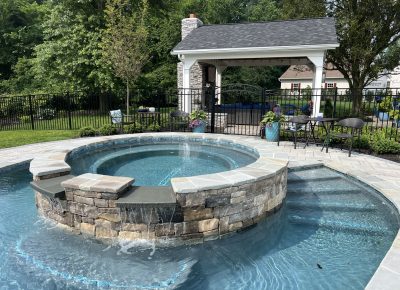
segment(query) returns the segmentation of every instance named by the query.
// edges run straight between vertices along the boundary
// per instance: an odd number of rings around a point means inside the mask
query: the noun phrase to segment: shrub
[[[383,131],[378,131],[373,134],[372,139],[370,144],[372,149],[374,153],[381,154],[396,154],[400,153],[400,143],[392,139],[390,139],[386,137],[386,133]]]
[[[136,124],[125,125],[123,128],[124,133],[132,134],[135,133],[139,133],[143,132],[143,126],[139,123],[134,123]]]
[[[84,127],[79,130],[79,136],[82,137],[86,137],[95,136],[97,132],[96,131],[94,128],[90,127]]]
[[[368,149],[370,149],[371,145],[370,146],[371,140],[370,142],[371,138],[372,138],[370,133],[362,133],[359,140],[358,136],[354,137],[353,144],[353,148]],[[350,141],[348,138],[346,141],[346,146],[349,146],[350,142]]]
[[[146,129],[148,131],[159,131],[160,129],[160,125],[159,125],[156,123],[151,123],[153,124],[149,124]]]
[[[333,115],[333,106],[332,102],[330,98],[327,98],[325,102],[324,107],[323,116],[326,117],[332,117]]]
[[[19,121],[22,123],[30,123],[31,121],[31,117],[26,115],[19,117]]]
[[[110,124],[107,124],[103,126],[99,129],[99,133],[102,135],[106,136],[110,135],[114,135],[118,133],[118,131],[116,127]]]

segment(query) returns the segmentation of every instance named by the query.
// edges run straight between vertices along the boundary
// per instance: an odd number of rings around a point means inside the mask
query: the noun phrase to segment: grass
[[[0,148],[5,148],[18,146],[28,144],[50,141],[64,140],[78,137],[78,130],[47,130],[45,131],[20,130],[16,131],[0,131]]]

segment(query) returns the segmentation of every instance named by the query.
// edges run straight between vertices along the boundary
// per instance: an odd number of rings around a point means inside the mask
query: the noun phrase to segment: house
[[[313,79],[313,70],[309,66],[305,65],[291,65],[282,75],[279,79],[281,83],[281,89],[285,89],[294,92],[298,92],[308,87],[312,89]],[[349,85],[347,81],[341,72],[337,70],[331,69],[325,70],[324,68],[323,74],[322,89],[332,89],[330,88],[348,89]],[[390,75],[388,76],[384,75],[369,84],[366,88],[371,90],[376,89],[383,89],[387,87],[396,88],[400,87],[400,75]],[[400,66],[396,69],[400,72]],[[328,68],[333,68],[331,64]]]

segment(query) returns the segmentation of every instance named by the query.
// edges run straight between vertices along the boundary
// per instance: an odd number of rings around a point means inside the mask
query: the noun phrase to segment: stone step
[[[34,181],[30,182],[31,185],[33,189],[51,198],[55,198],[64,199],[65,197],[65,192],[64,187],[61,186],[61,182],[71,179],[75,177],[74,175],[64,175],[62,176],[61,176],[49,179]]]

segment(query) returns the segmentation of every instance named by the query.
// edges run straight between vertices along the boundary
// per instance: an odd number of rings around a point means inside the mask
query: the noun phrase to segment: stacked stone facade
[[[174,208],[150,207],[118,207],[117,200],[124,191],[129,190],[130,185],[121,186],[119,191],[112,191],[98,187],[94,189],[84,189],[83,184],[88,183],[83,177],[79,177],[75,180],[65,182],[65,200],[49,197],[36,191],[36,204],[41,214],[61,224],[69,227],[76,232],[86,236],[93,237],[106,242],[110,242],[114,239],[131,240],[143,239],[159,241],[168,238],[182,241],[199,242],[218,238],[223,235],[240,230],[255,224],[279,208],[286,194],[286,187],[287,173],[286,168],[281,170],[274,175],[257,181],[240,185],[217,189],[206,190],[193,193],[176,193],[177,203]],[[80,180],[82,184],[77,184]],[[109,181],[111,177],[107,177]]]
[[[200,109],[202,102],[202,88],[206,85],[205,80],[206,71],[205,73],[205,67],[200,64],[196,62],[190,69],[190,89],[198,89],[199,92],[193,91],[192,102],[192,110]],[[182,20],[181,25],[181,36],[182,40],[192,31],[197,28],[203,25],[203,22],[199,19],[191,15],[191,18],[186,18]],[[177,65],[177,85],[179,89],[183,88],[183,63],[179,62]],[[182,99],[180,97],[178,106],[183,110],[184,107],[182,103]]]

